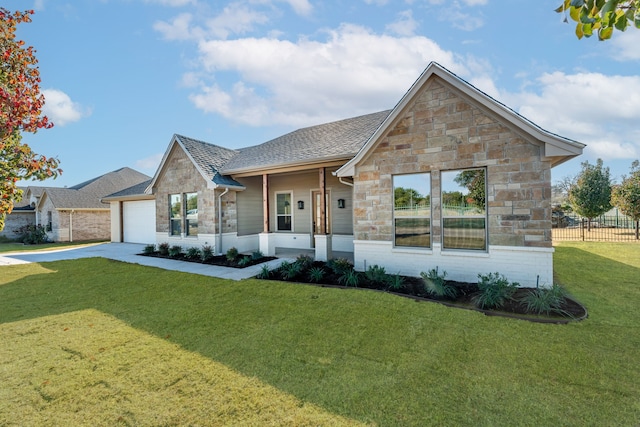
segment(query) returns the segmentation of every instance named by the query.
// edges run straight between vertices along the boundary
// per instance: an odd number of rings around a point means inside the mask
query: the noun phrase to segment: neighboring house
[[[43,225],[50,240],[59,241],[108,240],[111,235],[111,226],[110,205],[101,201],[103,197],[149,180],[148,176],[126,167],[68,188],[30,186],[24,191],[23,198],[18,210],[14,210],[7,218],[7,224],[24,223],[20,215],[31,215],[27,223]],[[10,238],[16,238],[15,232],[13,236],[5,235]]]
[[[278,248],[315,249],[316,259],[330,260],[333,251],[352,251],[356,269],[365,270],[372,265],[383,266],[387,272],[415,276],[436,266],[453,280],[476,281],[478,273],[499,272],[524,285],[551,284],[553,280],[551,233],[551,168],[581,154],[585,145],[547,132],[437,64],[431,63],[394,109],[302,129],[259,145],[238,150],[224,148],[175,134],[144,196],[155,195],[156,243],[166,242],[184,247],[210,245],[220,254],[233,246],[242,251],[258,250],[273,256]],[[112,217],[121,217],[119,202],[112,202]]]

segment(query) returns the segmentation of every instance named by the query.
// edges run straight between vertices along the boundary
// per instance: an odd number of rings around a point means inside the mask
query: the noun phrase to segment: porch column
[[[325,168],[319,168],[320,207],[319,205],[320,213],[320,219],[319,234],[314,236],[315,242],[315,259],[318,261],[327,261],[333,258],[332,253],[332,238],[327,232],[327,218],[326,189]]]
[[[268,174],[263,174],[263,183],[262,187],[263,193],[263,233],[270,233],[269,226],[269,203],[268,180]]]
[[[319,176],[320,198],[320,223],[319,234],[327,234],[326,221],[326,191],[325,172],[325,168],[321,167],[323,168],[319,168]]]
[[[263,184],[262,188],[263,192],[263,232],[259,234],[259,250],[266,256],[275,256],[275,233],[270,233],[269,218],[269,199],[268,178],[268,174],[263,174]]]

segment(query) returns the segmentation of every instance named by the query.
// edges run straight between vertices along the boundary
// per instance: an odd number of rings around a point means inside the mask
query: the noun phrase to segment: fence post
[[[584,233],[584,225],[585,219],[583,218],[581,218],[581,236],[583,242],[585,238]]]

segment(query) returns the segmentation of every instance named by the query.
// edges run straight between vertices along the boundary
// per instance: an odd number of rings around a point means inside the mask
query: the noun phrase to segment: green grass
[[[220,425],[347,425],[356,423],[411,426],[438,425],[496,426],[561,425],[565,426],[640,425],[640,372],[637,368],[640,345],[640,245],[563,243],[555,251],[557,281],[589,308],[589,319],[566,325],[550,325],[493,317],[376,292],[322,288],[280,282],[253,280],[235,282],[95,259],[3,267],[0,276],[0,417],[0,425],[27,425],[57,423],[96,425],[130,424],[141,425],[187,424]]]
[[[73,247],[94,245],[102,242],[92,242],[83,241],[79,242],[64,242],[48,243],[33,245],[26,245],[22,243],[10,242],[0,242],[0,254],[6,254],[18,252],[33,252],[57,249],[63,249]]]

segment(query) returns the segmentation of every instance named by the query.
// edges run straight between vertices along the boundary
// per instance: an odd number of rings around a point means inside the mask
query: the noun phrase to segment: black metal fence
[[[566,215],[554,215],[552,219],[552,237],[554,241],[605,241],[620,242],[624,241],[635,242],[640,242],[640,234],[638,228],[638,223],[625,216],[621,215],[602,216],[592,219],[590,225],[588,219],[580,217],[576,215],[568,214]]]

